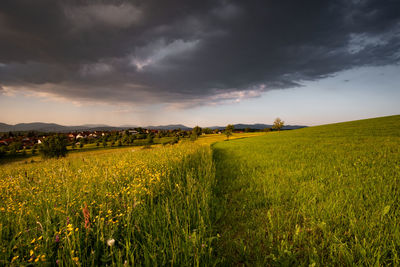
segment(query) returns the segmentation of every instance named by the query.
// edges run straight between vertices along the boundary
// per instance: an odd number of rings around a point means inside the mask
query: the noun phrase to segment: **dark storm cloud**
[[[320,79],[340,71],[360,66],[398,64],[400,56],[400,1],[393,1],[188,1],[184,0],[164,1],[106,1],[4,0],[0,4],[0,86],[14,90],[27,90],[76,100],[148,103],[179,103],[182,107],[234,99],[259,96],[261,92],[298,86],[304,81]]]

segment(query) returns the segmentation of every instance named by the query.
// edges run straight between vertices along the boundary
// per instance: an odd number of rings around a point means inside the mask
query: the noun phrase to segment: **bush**
[[[63,135],[53,135],[55,136],[51,136],[44,139],[42,144],[40,147],[40,152],[42,156],[42,157],[46,158],[59,157],[65,157],[67,153],[67,146],[68,142],[65,136]]]

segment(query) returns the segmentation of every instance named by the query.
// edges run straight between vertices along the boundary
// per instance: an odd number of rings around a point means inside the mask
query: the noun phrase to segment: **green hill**
[[[219,237],[216,254],[225,264],[268,265],[315,265],[319,266],[332,265],[399,265],[400,249],[400,213],[399,206],[400,182],[400,116],[386,117],[320,126],[291,131],[269,133],[264,136],[218,143],[213,146],[215,163],[217,167],[214,208],[214,224]]]

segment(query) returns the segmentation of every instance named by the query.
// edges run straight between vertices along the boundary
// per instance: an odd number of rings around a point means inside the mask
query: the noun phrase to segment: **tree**
[[[82,142],[80,142],[79,147],[82,149],[84,147],[84,143]]]
[[[275,119],[274,124],[272,128],[277,130],[280,131],[284,125],[284,121],[282,121],[279,117]]]
[[[71,147],[73,151],[76,147],[76,144],[74,140],[73,139],[71,146]]]
[[[107,140],[104,138],[102,143],[103,147],[106,147],[107,145]]]
[[[225,135],[226,135],[228,140],[230,139],[228,138],[232,135],[234,128],[235,127],[231,124],[227,125],[227,126],[225,130]]]
[[[130,141],[130,137],[129,134],[125,134],[123,138],[122,139],[122,143],[125,145],[129,145]]]
[[[17,152],[17,151],[22,149],[22,143],[20,142],[12,142],[10,145],[10,151],[14,151]]]
[[[57,157],[65,157],[67,153],[67,146],[68,142],[66,137],[63,135],[53,135],[55,136],[50,136],[44,139],[41,146],[40,147],[40,152],[42,156],[42,157],[46,158]]]
[[[202,133],[207,134],[211,134],[212,132],[213,131],[209,128],[203,128],[202,131]]]
[[[196,125],[193,129],[192,133],[197,136],[200,136],[202,132],[202,131],[201,127],[197,126]]]

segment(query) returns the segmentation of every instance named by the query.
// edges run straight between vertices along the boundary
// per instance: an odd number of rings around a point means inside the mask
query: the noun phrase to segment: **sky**
[[[49,122],[67,125],[94,124],[145,126],[172,124],[211,126],[233,123],[272,123],[276,117],[282,118],[286,124],[315,125],[390,115],[400,114],[400,2],[395,0],[281,1],[229,1],[225,0],[199,1],[176,0],[164,1],[149,0],[115,1],[8,0],[0,2],[0,122],[11,124],[26,122]]]

